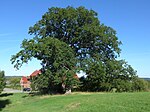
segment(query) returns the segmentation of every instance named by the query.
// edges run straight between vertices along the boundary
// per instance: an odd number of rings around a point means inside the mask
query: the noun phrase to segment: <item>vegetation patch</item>
[[[76,102],[74,103],[72,103],[66,106],[66,111],[71,111],[77,108],[79,108],[80,104],[81,103]]]
[[[30,96],[27,94],[23,94],[19,93],[7,95],[1,95],[0,100],[0,102],[2,106],[0,106],[0,110],[3,112],[34,112],[32,111],[39,112],[149,112],[150,110],[150,101],[149,96],[150,98],[150,93],[148,92],[136,92],[132,93],[91,93],[87,94],[83,93],[74,93],[70,95],[56,95],[36,96]]]

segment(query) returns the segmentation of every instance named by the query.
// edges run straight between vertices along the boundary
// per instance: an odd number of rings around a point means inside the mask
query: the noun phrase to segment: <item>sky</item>
[[[29,27],[34,25],[38,20],[40,20],[43,14],[48,11],[48,8],[55,7],[62,7],[64,8],[68,6],[76,7],[83,6],[88,9],[92,9],[98,13],[98,17],[101,23],[111,27],[116,30],[118,39],[123,43],[120,47],[122,51],[119,59],[124,59],[136,70],[139,77],[150,77],[150,0],[0,0],[0,70],[4,70],[6,76],[26,76],[30,74],[37,69],[40,69],[40,62],[34,59],[30,62],[28,64],[24,64],[20,70],[16,70],[13,66],[10,61],[11,56],[17,53],[20,49],[20,45],[23,39],[29,39],[33,36],[28,35],[28,31]]]

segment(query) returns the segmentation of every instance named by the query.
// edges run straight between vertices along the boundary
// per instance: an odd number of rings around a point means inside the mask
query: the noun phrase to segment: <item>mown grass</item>
[[[141,92],[137,93],[75,93],[71,95],[56,95],[50,96],[52,95],[40,96],[31,96],[27,94],[16,93],[16,94],[1,95],[0,98],[0,103],[4,106],[0,106],[0,110],[3,112],[150,112],[150,92]],[[6,105],[2,103],[6,103],[4,101],[7,101]]]

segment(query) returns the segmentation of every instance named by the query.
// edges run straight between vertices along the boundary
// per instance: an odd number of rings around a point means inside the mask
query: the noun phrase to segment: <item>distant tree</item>
[[[2,92],[6,84],[5,79],[5,75],[4,71],[0,71],[0,94]]]
[[[9,83],[12,88],[15,89],[19,89],[20,87],[20,79],[22,78],[18,77],[13,77],[9,79]]]

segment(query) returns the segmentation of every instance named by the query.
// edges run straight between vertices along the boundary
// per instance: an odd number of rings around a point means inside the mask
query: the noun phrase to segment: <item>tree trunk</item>
[[[71,94],[71,89],[66,90],[66,93],[64,94]]]

